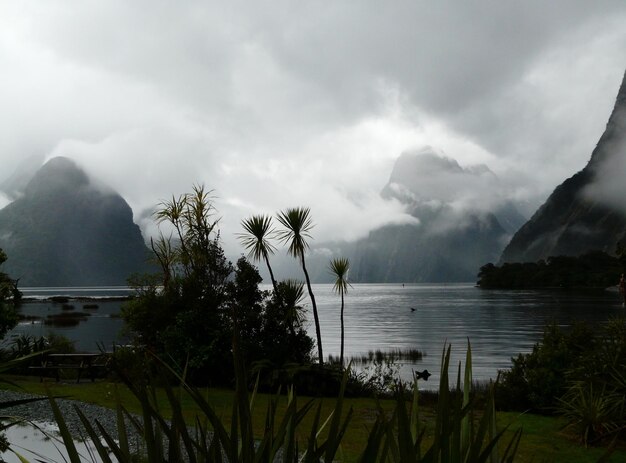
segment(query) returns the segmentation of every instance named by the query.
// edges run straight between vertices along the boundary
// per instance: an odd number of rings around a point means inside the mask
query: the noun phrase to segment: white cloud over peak
[[[607,121],[626,62],[626,5],[622,0],[528,2],[413,2],[340,1],[321,3],[218,1],[79,1],[0,2],[0,107],[0,158],[6,178],[23,158],[34,155],[71,157],[126,197],[138,217],[158,201],[189,190],[197,182],[215,190],[224,236],[237,249],[234,237],[241,219],[252,213],[271,212],[293,205],[311,206],[316,223],[315,240],[360,237],[383,222],[409,220],[399,204],[381,200],[379,193],[388,180],[396,158],[403,152],[426,144],[442,150],[464,167],[484,164],[508,187],[500,193],[536,206],[562,181],[584,166]],[[491,184],[483,174],[467,172],[462,181],[452,176],[442,193],[465,198]]]

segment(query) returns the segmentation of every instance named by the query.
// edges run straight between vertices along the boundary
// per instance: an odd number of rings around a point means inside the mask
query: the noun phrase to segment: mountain
[[[19,197],[0,211],[0,248],[4,249],[9,258],[5,264],[5,271],[14,278],[19,278],[20,286],[73,286],[125,284],[128,276],[134,272],[142,272],[147,270],[146,260],[148,252],[138,226],[133,223],[132,210],[122,197],[106,187],[96,184],[71,160],[60,156],[50,160],[35,173],[25,186]]]
[[[617,95],[615,105],[604,132],[592,153],[590,160],[583,169],[557,187],[545,202],[530,219],[514,236],[501,255],[500,262],[535,262],[548,257],[561,255],[578,256],[590,250],[599,250],[611,253],[615,252],[617,244],[624,241],[626,232],[626,190],[625,186],[626,164],[626,73]]]
[[[479,266],[487,261],[497,259],[506,243],[525,219],[511,203],[499,204],[486,204],[487,198],[493,197],[501,186],[495,174],[485,165],[462,167],[455,161],[428,147],[419,151],[403,153],[396,161],[388,182],[381,193],[384,198],[397,200],[404,204],[406,212],[414,219],[413,223],[388,225],[373,231],[365,238],[343,248],[343,253],[350,257],[351,265],[350,279],[355,282],[435,282],[474,281]]]

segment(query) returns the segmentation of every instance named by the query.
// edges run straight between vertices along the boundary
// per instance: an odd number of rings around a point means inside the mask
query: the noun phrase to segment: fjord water
[[[541,336],[545,323],[553,321],[562,326],[567,326],[578,320],[597,323],[625,313],[616,291],[585,292],[556,290],[550,291],[518,290],[483,290],[469,284],[353,284],[345,298],[345,357],[367,353],[371,350],[417,349],[425,353],[425,357],[416,364],[406,365],[403,369],[404,375],[410,375],[411,369],[419,370],[428,369],[433,375],[424,388],[437,387],[442,350],[447,342],[452,346],[453,366],[464,360],[468,338],[472,347],[474,378],[480,380],[495,378],[498,370],[509,367],[511,358],[521,352],[529,352]],[[78,350],[97,351],[99,342],[108,349],[115,343],[126,342],[119,334],[123,326],[122,320],[117,318],[122,302],[115,300],[101,300],[88,318],[75,327],[57,327],[46,325],[39,321],[21,323],[12,334],[21,333],[39,336],[51,331],[64,335],[75,341]],[[340,348],[340,298],[332,291],[332,285],[313,285],[320,316],[324,354],[338,356]],[[128,294],[128,288],[50,288],[45,290],[32,288],[24,296],[62,294],[76,296],[102,297]],[[43,316],[61,311],[61,305],[48,302],[34,302],[23,305],[23,313]],[[305,300],[310,335],[315,338],[311,306],[308,296]],[[85,302],[72,302],[78,311]]]
[[[459,362],[464,362],[468,339],[471,343],[473,375],[477,381],[496,377],[498,370],[511,367],[511,358],[522,352],[531,352],[533,344],[540,340],[545,324],[552,321],[567,327],[577,320],[598,323],[623,313],[617,292],[611,291],[589,292],[570,291],[498,290],[484,290],[469,284],[381,284],[353,285],[346,298],[345,317],[346,340],[345,357],[377,349],[417,349],[426,354],[422,361],[407,367],[417,370],[427,369],[434,375],[424,387],[429,388],[437,387],[442,353],[445,344],[452,345],[452,360],[455,370]],[[324,353],[336,355],[339,351],[340,328],[339,321],[340,299],[332,290],[332,285],[317,285],[315,294],[320,311]]]

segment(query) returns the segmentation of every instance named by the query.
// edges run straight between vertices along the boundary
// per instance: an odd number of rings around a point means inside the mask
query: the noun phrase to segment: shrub
[[[525,354],[520,354],[512,360],[512,369],[500,372],[501,384],[498,389],[497,400],[498,406],[505,409],[522,410],[531,410],[544,413],[553,413],[557,398],[562,396],[565,392],[567,387],[567,377],[568,372],[583,362],[586,355],[595,349],[595,334],[588,324],[576,323],[567,331],[563,330],[555,322],[545,326],[542,340],[534,345],[532,352]]]
[[[567,419],[569,428],[586,444],[594,444],[617,436],[626,427],[626,324],[624,318],[616,318],[595,329],[586,324],[576,324],[566,332],[553,324],[546,327],[542,341],[536,344],[530,354],[521,354],[513,360],[512,368],[502,373],[502,384],[498,391],[497,402],[500,407],[508,409],[530,409],[546,413],[559,413]]]

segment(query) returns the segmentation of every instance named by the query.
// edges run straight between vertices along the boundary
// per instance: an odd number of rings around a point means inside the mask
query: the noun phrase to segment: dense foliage
[[[503,408],[563,414],[578,432],[585,443],[592,443],[607,437],[611,437],[626,426],[626,319],[618,318],[596,328],[586,324],[576,324],[567,331],[553,324],[546,327],[541,341],[535,345],[531,353],[518,355],[513,361],[512,369],[502,372],[497,399],[498,405]]]
[[[17,282],[3,272],[0,272],[0,340],[4,337],[9,330],[16,326],[18,320],[17,313],[17,306],[21,298],[21,294],[17,288]],[[0,248],[0,266],[8,259],[6,253]]]
[[[523,289],[530,288],[606,288],[617,284],[620,273],[624,272],[623,263],[620,259],[599,251],[593,251],[577,257],[565,256],[549,257],[546,261],[542,260],[535,263],[506,263],[500,266],[490,263],[481,267],[478,276],[478,285],[483,288]]]
[[[152,246],[155,257],[161,268],[160,274],[135,277],[131,282],[137,291],[135,298],[125,305],[121,313],[138,344],[173,361],[181,370],[186,367],[190,380],[207,384],[231,384],[234,376],[232,368],[232,339],[235,326],[241,334],[242,357],[246,365],[263,360],[272,365],[308,361],[312,342],[303,329],[304,318],[289,316],[294,311],[299,311],[301,307],[290,307],[284,291],[262,292],[258,286],[262,281],[257,269],[243,257],[233,266],[225,257],[220,244],[215,213],[210,196],[202,187],[196,187],[193,192],[163,203],[157,215],[159,222],[170,227],[176,239],[162,235]]]

